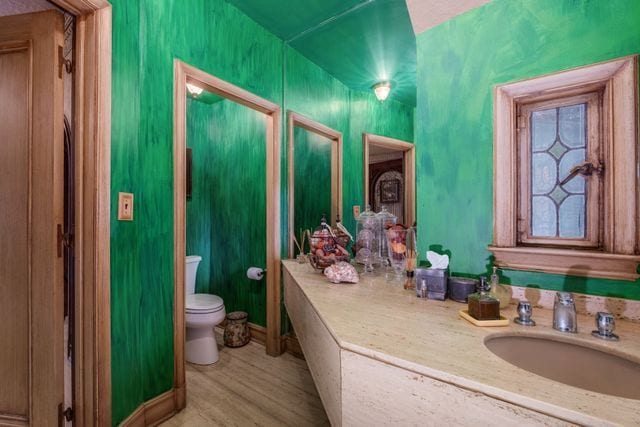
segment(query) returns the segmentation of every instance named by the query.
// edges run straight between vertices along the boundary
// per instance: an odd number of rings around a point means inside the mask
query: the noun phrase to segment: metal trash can
[[[246,312],[236,311],[227,314],[226,319],[227,320],[223,337],[225,346],[230,347],[240,347],[249,343],[250,339],[250,334],[247,321],[248,315]]]

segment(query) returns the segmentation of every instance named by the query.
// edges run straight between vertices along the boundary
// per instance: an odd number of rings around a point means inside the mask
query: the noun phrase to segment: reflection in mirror
[[[380,212],[384,207],[397,217],[397,222],[408,226],[413,225],[415,218],[415,151],[412,143],[382,136],[365,133],[363,137],[364,149],[364,173],[365,205],[369,204],[374,212]]]
[[[289,256],[293,258],[299,252],[294,242],[294,236],[300,242],[301,230],[313,229],[319,225],[322,215],[326,215],[328,223],[334,224],[342,209],[342,134],[334,130],[297,113],[289,111],[288,116],[289,168]]]

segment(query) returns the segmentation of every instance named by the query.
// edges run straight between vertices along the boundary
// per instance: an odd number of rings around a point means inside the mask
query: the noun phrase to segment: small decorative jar
[[[358,263],[364,265],[364,273],[370,273],[374,271],[374,265],[379,265],[381,261],[381,230],[382,229],[380,217],[371,210],[370,206],[367,206],[366,210],[359,215],[356,219],[356,241],[354,246],[355,258]]]
[[[388,253],[388,248],[386,235],[386,231],[397,224],[397,217],[387,210],[386,206],[383,205],[381,211],[376,214],[380,222],[380,228],[381,226],[380,234],[381,238],[380,239],[380,249],[381,257],[380,262],[375,264],[380,264],[384,267],[390,266],[390,261]]]
[[[247,321],[248,315],[246,312],[236,311],[227,314],[226,318],[227,322],[224,331],[224,344],[228,347],[240,347],[246,345],[250,340],[250,334]]]

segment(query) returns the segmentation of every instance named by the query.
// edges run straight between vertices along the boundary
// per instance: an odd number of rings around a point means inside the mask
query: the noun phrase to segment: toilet
[[[223,301],[219,296],[208,294],[195,294],[195,286],[197,270],[202,257],[198,256],[187,256],[185,260],[185,297],[186,347],[186,360],[191,363],[202,365],[208,365],[217,362],[219,358],[219,354],[213,328],[225,319],[226,313]]]

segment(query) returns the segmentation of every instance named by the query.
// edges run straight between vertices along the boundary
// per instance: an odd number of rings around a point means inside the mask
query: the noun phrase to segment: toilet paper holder
[[[257,267],[250,267],[249,269],[248,267],[246,274],[248,279],[255,280],[259,281],[263,279],[265,274],[267,270]]]

